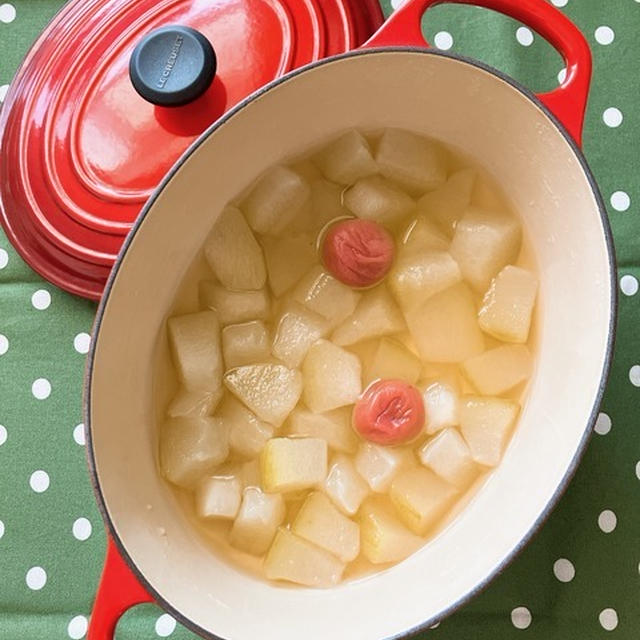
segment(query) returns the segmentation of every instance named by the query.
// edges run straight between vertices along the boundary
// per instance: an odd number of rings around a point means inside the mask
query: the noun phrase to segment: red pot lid
[[[141,0],[71,0],[53,20],[31,50],[11,86],[0,115],[0,218],[9,238],[23,258],[45,278],[69,292],[98,300],[127,232],[150,194],[182,153],[207,126],[248,94],[299,65],[352,49],[366,40],[382,23],[382,13],[376,0]],[[194,76],[184,79],[194,65],[178,65],[179,57],[188,55],[198,69]]]

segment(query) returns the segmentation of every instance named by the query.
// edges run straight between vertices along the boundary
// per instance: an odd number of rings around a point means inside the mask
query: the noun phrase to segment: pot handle
[[[533,29],[552,44],[565,59],[567,74],[560,87],[549,92],[537,95],[540,100],[564,126],[580,146],[591,75],[592,62],[589,45],[580,30],[560,11],[545,0],[407,0],[363,46],[363,48],[394,46],[430,46],[422,34],[421,26],[422,16],[430,7],[447,2],[451,3],[475,5],[496,11],[520,21]]]
[[[124,560],[110,537],[107,542],[107,547],[105,564],[96,596],[90,621],[87,640],[113,640],[117,623],[120,617],[130,608],[138,604],[152,602],[154,600],[141,585],[138,580]]]

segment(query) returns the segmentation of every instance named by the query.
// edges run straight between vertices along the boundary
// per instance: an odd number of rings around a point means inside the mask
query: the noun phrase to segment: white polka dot
[[[553,5],[557,7],[563,7],[567,5],[568,1],[569,0],[551,0]]]
[[[73,432],[73,436],[74,440],[78,445],[83,446],[85,445],[85,439],[84,424],[80,423],[74,428]]]
[[[623,114],[618,108],[614,107],[608,107],[603,113],[602,118],[604,122],[608,127],[615,128],[619,126],[623,121]]]
[[[598,415],[594,429],[596,433],[600,435],[604,435],[608,434],[611,430],[612,422],[608,414],[602,412]]]
[[[618,616],[616,611],[612,608],[606,608],[600,612],[599,616],[599,620],[600,624],[605,630],[610,631],[614,630],[618,625]]]
[[[43,493],[48,489],[50,484],[50,480],[49,475],[44,470],[38,470],[33,472],[30,478],[29,483],[32,490],[37,493]]]
[[[47,379],[43,378],[37,378],[32,384],[32,393],[35,398],[41,400],[47,399],[51,393],[51,384]]]
[[[627,296],[633,296],[638,292],[639,288],[639,284],[637,279],[632,275],[627,274],[621,277],[620,282],[620,288],[623,294]]]
[[[85,541],[91,536],[92,532],[92,527],[91,523],[87,518],[81,517],[76,520],[73,524],[72,529],[73,536],[80,541]]]
[[[158,636],[163,637],[167,637],[172,634],[176,627],[176,621],[173,617],[168,614],[163,614],[156,619],[155,627],[155,631]]]
[[[436,33],[434,37],[434,43],[437,48],[443,50],[449,50],[453,45],[453,37],[449,32],[445,31],[441,31]]]
[[[68,625],[67,630],[68,636],[73,640],[80,640],[85,637],[88,629],[88,621],[86,617],[81,615],[78,615],[71,619]]]
[[[47,290],[41,289],[35,292],[32,296],[31,301],[34,308],[38,310],[43,310],[47,309],[50,305],[51,301],[51,295]]]
[[[616,527],[617,523],[617,519],[616,515],[613,511],[609,510],[605,510],[600,513],[598,520],[598,525],[601,530],[605,533],[611,533]]]
[[[14,21],[16,17],[16,10],[14,6],[8,3],[0,4],[0,22],[6,23],[10,23]]]
[[[529,610],[525,607],[517,607],[512,610],[511,615],[511,619],[513,626],[519,629],[525,629],[529,627],[532,621],[532,616]]]
[[[0,269],[3,269],[7,266],[9,258],[7,251],[4,249],[0,248]],[[0,87],[0,104],[2,101],[2,87]]]
[[[635,471],[636,472],[636,476],[640,481],[640,459],[636,464]]]
[[[602,45],[608,45],[614,41],[615,35],[614,31],[608,26],[599,26],[595,31],[594,35],[597,42]]]
[[[0,520],[0,538],[1,540],[4,535],[5,531],[5,527],[4,523]]]
[[[629,195],[623,191],[616,191],[611,195],[610,200],[611,205],[616,211],[623,212],[629,209],[631,203]]]
[[[562,68],[558,73],[557,75],[557,79],[559,84],[563,84],[566,79],[567,74],[567,70],[566,68]]]
[[[42,589],[45,585],[47,581],[47,575],[44,569],[41,567],[36,566],[31,568],[27,571],[26,578],[26,583],[29,588],[35,591]]]
[[[0,102],[1,104],[4,100],[7,94],[9,87],[8,83],[3,85],[0,85]],[[5,250],[0,250],[0,251],[4,251]]]
[[[560,582],[567,583],[573,580],[575,576],[575,569],[573,564],[569,560],[564,558],[560,558],[554,563],[553,567],[553,571],[555,576]]]
[[[391,0],[391,5],[394,10],[399,8],[401,6],[407,1],[405,0]]]
[[[77,352],[81,354],[85,354],[89,352],[91,337],[88,333],[80,333],[75,336],[74,341],[74,347]]]
[[[632,384],[637,387],[640,387],[640,365],[633,365],[629,371],[629,379]]]
[[[533,32],[529,28],[521,26],[517,29],[516,34],[516,38],[519,43],[524,46],[529,46],[533,43],[534,39]]]
[[[6,442],[7,438],[7,432],[6,428],[2,425],[0,425],[0,446],[1,446]]]
[[[0,334],[0,356],[4,355],[8,350],[9,346],[9,342],[6,336],[2,334]]]

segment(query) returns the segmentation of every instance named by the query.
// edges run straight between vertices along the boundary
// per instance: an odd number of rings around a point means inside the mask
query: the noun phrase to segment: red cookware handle
[[[153,599],[140,584],[138,580],[121,556],[113,541],[109,537],[107,545],[106,560],[97,593],[90,621],[87,640],[113,640],[117,623],[120,617],[132,606],[143,603],[153,602]]]
[[[403,45],[414,46],[429,46],[422,34],[421,26],[422,16],[428,8],[445,2],[478,6],[497,11],[522,22],[533,29],[552,44],[564,58],[567,70],[566,77],[560,87],[552,91],[537,96],[556,117],[580,145],[591,74],[591,54],[588,43],[577,27],[560,11],[545,0],[407,0],[368,41],[363,47],[378,47]]]

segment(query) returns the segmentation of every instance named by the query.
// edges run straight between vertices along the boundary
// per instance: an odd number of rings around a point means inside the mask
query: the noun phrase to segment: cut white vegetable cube
[[[471,455],[468,445],[456,429],[448,428],[443,430],[435,437],[424,444],[419,451],[418,456],[423,465],[451,484],[461,488],[467,487],[479,473],[479,469]]]
[[[290,492],[317,486],[324,481],[327,473],[327,444],[325,440],[314,438],[274,438],[268,441],[261,454],[260,460],[262,485],[267,492]]]
[[[222,325],[241,323],[261,319],[265,319],[269,316],[270,304],[269,297],[265,289],[254,291],[231,291],[213,282],[204,281],[200,285],[199,292],[201,306],[215,311]]]
[[[261,419],[277,427],[281,425],[298,402],[302,389],[302,377],[299,372],[277,364],[258,364],[240,367],[227,372],[224,379],[225,384],[230,391]]]
[[[406,255],[413,253],[425,251],[447,251],[450,243],[447,237],[431,222],[422,216],[415,219],[409,224],[402,237],[402,253]]]
[[[423,536],[427,531],[446,511],[452,505],[457,493],[457,489],[431,471],[418,467],[403,472],[396,477],[392,483],[389,495],[398,515],[405,525],[415,533]]]
[[[380,172],[386,177],[393,180],[413,193],[422,193],[435,189],[445,183],[447,175],[445,163],[442,150],[433,142],[422,137],[404,130],[396,129],[386,129],[380,140],[376,156],[376,160],[380,168]]]
[[[287,431],[288,435],[321,438],[327,441],[328,446],[337,451],[352,453],[357,449],[358,439],[351,425],[351,410],[348,406],[325,413],[315,413],[302,409],[296,409],[291,414]]]
[[[407,323],[416,346],[423,359],[434,363],[461,362],[484,351],[484,339],[478,323],[476,308],[470,290],[463,284],[458,284],[431,297],[425,304],[406,314]]]
[[[196,488],[195,497],[196,511],[199,517],[209,519],[227,519],[231,520],[235,518],[240,507],[242,487],[241,480],[235,477],[213,476],[202,479]]]
[[[221,419],[206,417],[178,418],[169,420],[164,426],[160,435],[160,466],[165,477],[174,484],[184,487],[189,487],[193,485],[203,476],[225,460],[229,454],[228,433],[228,428]]]
[[[465,279],[478,291],[484,292],[493,278],[503,267],[516,259],[520,249],[521,239],[521,229],[518,220],[511,216],[486,211],[471,207],[457,224],[450,251],[457,262]]]
[[[341,579],[345,566],[342,562],[330,553],[303,539],[283,527],[277,530],[275,539],[264,561],[264,567],[266,578],[273,580],[285,580],[306,586],[319,587],[330,587],[336,585]]]
[[[211,233],[204,246],[205,257],[213,272],[224,286],[233,290],[258,290],[264,286],[266,279],[266,270],[262,251],[256,240],[243,215],[237,208],[228,206],[224,210],[216,222]]]
[[[362,391],[361,382],[361,366],[357,357],[341,348],[325,340],[318,340],[309,350],[303,364],[302,370],[304,378],[304,401],[311,410],[317,413],[321,413],[355,403]]]
[[[447,182],[437,189],[424,195],[417,203],[417,208],[419,212],[435,222],[450,236],[453,232],[457,223],[463,215],[470,203],[476,173],[470,169],[463,169],[454,173],[448,178]]]
[[[505,342],[522,343],[527,342],[537,291],[538,283],[536,277],[528,270],[513,266],[507,266],[496,277],[484,297],[483,305],[478,315],[480,327],[487,333]]]
[[[182,387],[173,398],[168,407],[167,414],[170,417],[194,417],[211,415],[223,396],[223,390],[220,386],[215,392],[199,390],[190,391]]]
[[[227,369],[249,364],[266,361],[270,355],[270,340],[267,328],[262,321],[253,321],[245,323],[230,325],[224,328],[222,332],[222,345],[225,364]]]
[[[361,219],[371,220],[384,225],[394,225],[410,214],[415,207],[415,201],[403,191],[381,176],[372,176],[358,181],[344,193],[344,203],[348,210]]]
[[[351,184],[360,179],[377,173],[378,167],[372,155],[368,142],[359,132],[352,130],[339,137],[318,154],[316,161],[324,174],[328,179],[341,184]]]
[[[451,385],[441,381],[437,381],[428,385],[424,391],[423,395],[426,417],[426,433],[432,434],[437,432],[444,428],[459,425],[459,398],[457,390]]]
[[[423,539],[415,535],[408,530],[383,506],[373,501],[367,501],[362,507],[359,516],[362,553],[372,564],[381,564],[400,561],[412,554],[424,543]]]
[[[349,457],[342,455],[338,455],[333,459],[322,488],[338,508],[348,515],[353,515],[359,510],[360,506],[369,493],[369,487],[357,470]]]
[[[249,487],[244,489],[241,506],[230,533],[230,542],[235,547],[253,555],[261,555],[267,551],[275,536],[277,529],[284,519],[286,514],[285,502],[281,494],[268,494],[255,487]]]
[[[365,386],[378,379],[401,379],[413,384],[419,379],[422,365],[420,359],[402,344],[396,340],[388,338],[381,338],[377,343],[370,358],[364,360],[363,375],[363,382]]]
[[[294,289],[293,297],[296,301],[327,319],[331,327],[335,327],[353,313],[360,298],[360,294],[337,280],[323,270],[321,266],[316,266],[308,272]]]
[[[474,460],[480,464],[492,467],[499,463],[516,421],[520,409],[518,403],[498,398],[469,396],[463,399],[460,410],[460,427]]]
[[[259,458],[257,458],[241,464],[240,477],[243,483],[244,488],[250,487],[257,488],[262,488],[261,479],[261,474]]]
[[[182,382],[188,390],[202,390],[216,393],[220,387],[223,367],[220,343],[220,326],[216,314],[210,311],[177,316],[169,319],[167,324],[169,340],[173,356],[173,361]]]
[[[328,329],[327,321],[320,315],[294,302],[290,304],[285,309],[278,321],[272,348],[273,355],[290,367],[295,368],[299,366],[305,357],[311,345],[326,334]]]
[[[408,458],[407,452],[400,449],[386,447],[367,442],[362,442],[355,457],[355,466],[358,472],[367,483],[371,490],[378,493],[384,493],[388,491],[395,476],[403,465],[407,464]]]
[[[219,415],[227,424],[229,431],[229,443],[232,451],[243,457],[252,458],[260,453],[269,439],[273,436],[274,430],[273,426],[261,420],[242,404],[232,396],[227,396],[219,410]]]
[[[271,290],[275,296],[279,297],[298,282],[303,275],[309,270],[316,260],[316,250],[314,240],[309,236],[300,234],[293,236],[284,236],[280,238],[265,237],[262,242],[264,250],[269,283]]]
[[[526,345],[505,345],[487,351],[464,362],[462,366],[463,372],[481,394],[486,395],[499,395],[511,389],[529,378],[533,364],[532,357]]]
[[[408,253],[401,251],[389,277],[389,286],[399,304],[407,311],[417,308],[434,295],[454,285],[462,280],[462,274],[456,262],[449,253],[442,251],[428,251]]]
[[[358,525],[339,511],[332,503],[328,497],[319,491],[309,494],[293,522],[291,528],[293,533],[328,551],[345,563],[354,560],[360,552],[360,534]]]
[[[353,314],[334,330],[331,338],[334,343],[341,346],[349,345],[370,338],[402,332],[406,327],[402,314],[395,302],[384,286],[379,286],[371,291],[364,293]]]
[[[254,231],[261,234],[278,235],[295,218],[307,201],[310,195],[310,188],[306,181],[299,175],[290,169],[280,166],[276,166],[263,174],[244,201],[242,206],[249,224]]]

